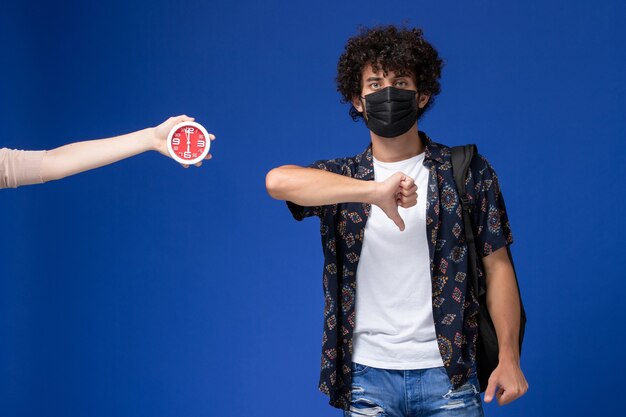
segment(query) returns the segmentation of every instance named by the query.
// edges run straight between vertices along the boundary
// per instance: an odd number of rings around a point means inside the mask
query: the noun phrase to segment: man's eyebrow
[[[379,81],[385,79],[382,77],[377,77],[373,76],[375,77],[369,77],[364,81],[368,82],[375,81]],[[406,78],[410,77],[410,74],[398,74],[391,78],[394,79]]]

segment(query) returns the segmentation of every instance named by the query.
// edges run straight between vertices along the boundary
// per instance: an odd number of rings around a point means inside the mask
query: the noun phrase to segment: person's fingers
[[[527,383],[524,381],[504,389],[501,389],[496,395],[499,404],[504,405],[508,404],[514,401],[522,396],[526,394],[528,387]]]
[[[187,116],[188,115],[177,115],[179,116],[174,116],[170,117],[164,122],[159,126],[161,126],[165,128],[170,128],[182,122],[188,122],[186,121],[192,122],[196,119],[195,118]]]
[[[519,396],[516,389],[508,389],[506,390],[500,390],[496,395],[499,405],[505,405],[515,400]]]
[[[213,134],[209,133],[209,137],[211,141],[215,140],[216,138],[217,137]]]
[[[405,188],[401,187],[399,189],[399,193],[403,194],[401,195],[407,196],[416,195],[417,190],[417,186],[415,185],[414,185],[409,188]]]
[[[415,184],[415,182],[413,178],[407,176],[403,176],[402,181],[401,179],[400,187],[405,188],[409,188]]]
[[[194,165],[197,167],[201,167],[202,165],[202,161],[199,162]]]
[[[496,389],[497,385],[496,381],[492,381],[490,377],[488,383],[487,388],[486,388],[484,397],[484,401],[488,403],[492,401],[495,394]]]
[[[398,203],[400,203],[403,205],[410,205],[408,204],[416,203],[417,199],[417,195],[415,194],[409,196],[399,195],[397,198]]]
[[[206,157],[203,159],[208,160],[212,158],[212,154],[208,153]]]
[[[406,176],[406,175],[401,172],[396,172],[391,176],[384,181],[385,184],[386,182],[385,192],[389,192],[392,191],[388,188],[394,188],[396,193],[398,188],[400,184]]]
[[[188,116],[183,114],[184,115],[180,115],[172,117],[169,119],[167,120],[171,121],[173,125],[177,124],[182,122],[193,121],[196,119]]]
[[[395,197],[398,202],[398,200],[404,203],[407,203],[414,200],[417,200],[417,188],[408,190],[404,190],[400,189],[396,192]]]
[[[403,200],[398,200],[398,205],[399,207],[408,208],[415,206],[417,204],[417,200],[415,199],[416,200],[412,200],[405,202],[401,201]]]
[[[183,168],[189,168],[189,165],[185,164],[181,164]]]

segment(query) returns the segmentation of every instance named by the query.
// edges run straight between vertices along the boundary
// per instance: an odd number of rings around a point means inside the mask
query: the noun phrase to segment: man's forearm
[[[42,162],[42,180],[47,181],[59,179],[116,162],[149,150],[154,149],[154,134],[153,129],[144,129],[139,131],[111,138],[79,142],[66,145],[47,152]]]
[[[497,334],[499,351],[499,363],[489,377],[484,399],[488,404],[496,397],[500,405],[507,404],[525,394],[528,389],[528,384],[521,369],[520,362],[519,342],[520,314],[521,310],[515,274],[505,246],[483,258],[487,283],[487,306]]]
[[[496,330],[498,340],[500,361],[511,361],[519,363],[519,344],[520,310],[519,296],[513,268],[509,260],[506,248],[501,249],[483,259],[487,280],[487,306]]]
[[[347,202],[373,202],[377,184],[373,181],[365,181],[313,168],[306,168],[293,165],[287,165],[271,170],[266,177],[266,186],[269,194],[276,199],[290,201],[303,206],[309,206],[326,205]]]

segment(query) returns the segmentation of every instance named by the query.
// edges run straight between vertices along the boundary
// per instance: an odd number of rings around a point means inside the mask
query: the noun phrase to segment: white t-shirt
[[[424,157],[424,153],[406,160],[389,163],[374,160],[375,181],[382,182],[399,170],[415,180],[418,196],[417,205],[407,209],[400,207],[399,212],[405,223],[405,230],[401,232],[392,220],[388,218],[378,206],[373,205],[365,228],[363,245],[357,271],[356,320],[353,338],[353,361],[368,366],[389,369],[420,369],[443,366],[436,338],[432,308],[432,290],[429,253],[426,226],[426,203],[429,171],[423,166]]]

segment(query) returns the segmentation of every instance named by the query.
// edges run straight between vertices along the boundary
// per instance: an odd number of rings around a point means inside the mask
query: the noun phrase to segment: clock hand
[[[190,139],[190,135],[193,130],[193,128],[188,128],[184,130],[186,131],[185,132],[187,137],[187,152],[190,152],[190,143],[191,143]]]

